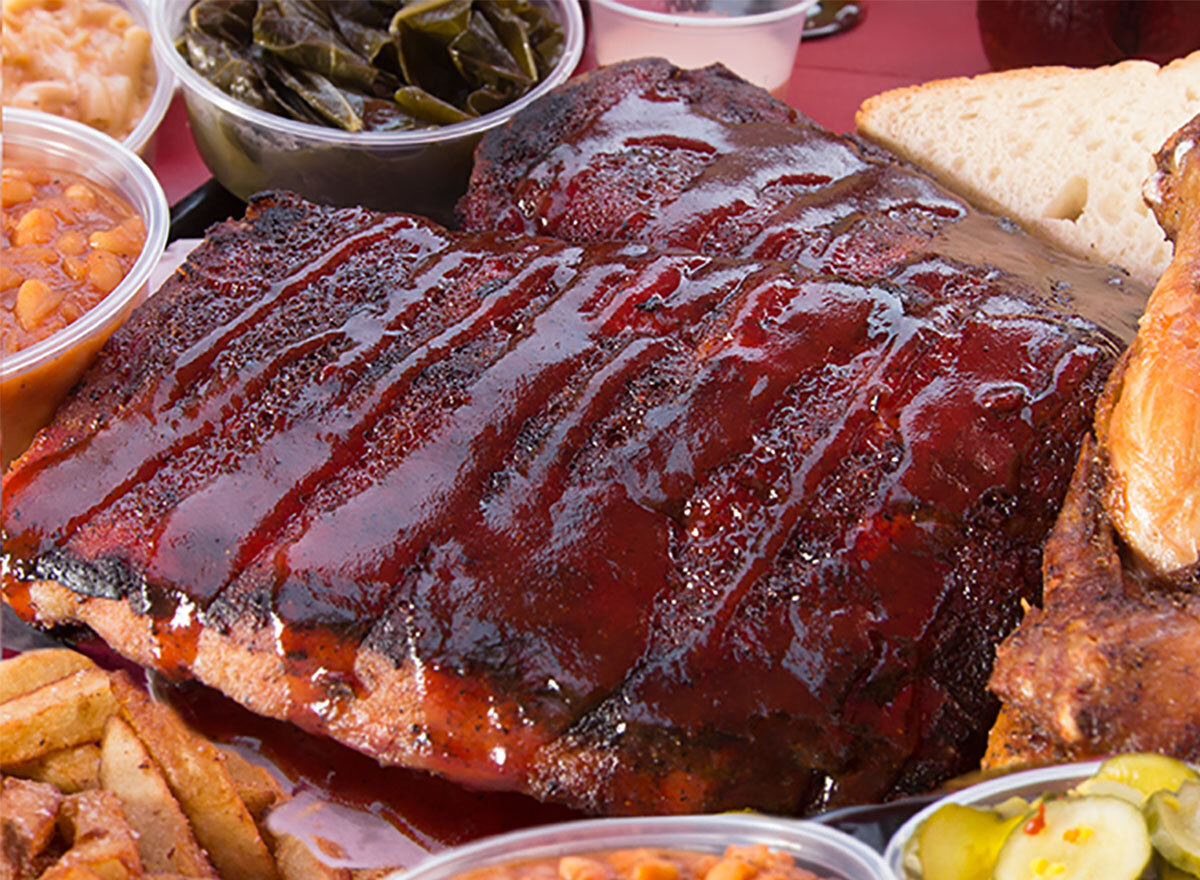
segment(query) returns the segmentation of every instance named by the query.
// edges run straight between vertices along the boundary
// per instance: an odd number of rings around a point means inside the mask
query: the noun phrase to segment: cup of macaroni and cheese
[[[156,51],[150,32],[149,9],[142,0],[3,0],[3,106],[44,112],[87,125],[121,142],[135,152],[146,156],[154,148],[152,139],[170,103],[174,86],[173,76]]]

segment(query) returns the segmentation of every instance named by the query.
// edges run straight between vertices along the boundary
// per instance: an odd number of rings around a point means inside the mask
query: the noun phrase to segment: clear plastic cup
[[[123,144],[148,162],[153,161],[157,140],[157,131],[168,109],[174,93],[175,79],[164,57],[164,51],[175,51],[171,46],[163,47],[159,41],[152,40],[151,60],[155,74],[155,85],[144,111],[128,134],[122,140]],[[137,25],[149,33],[151,29],[151,3],[159,0],[104,0],[105,3],[125,10]],[[84,35],[77,35],[81,41]],[[28,106],[20,109],[33,109]]]
[[[156,85],[149,104],[135,127],[121,142],[148,162],[153,162],[157,146],[157,131],[168,109],[175,90],[175,78],[165,58],[165,53],[175,50],[170,46],[164,47],[158,40],[152,40],[153,59],[156,71]],[[129,9],[139,25],[150,32],[151,26],[151,15],[146,0],[117,0],[120,4]]]
[[[745,79],[784,99],[809,9],[817,0],[590,0],[591,22],[597,62],[602,65],[639,57],[660,56],[683,68],[698,68],[718,61]]]
[[[935,812],[943,806],[950,803],[978,807],[995,806],[1013,797],[1020,797],[1030,801],[1044,795],[1068,791],[1096,772],[1103,762],[1096,761],[1058,765],[1017,772],[976,784],[952,793],[930,804],[914,815],[902,825],[888,843],[884,856],[887,865],[897,878],[905,878],[904,851],[919,827]]]
[[[746,846],[761,844],[794,857],[796,864],[827,880],[893,880],[880,855],[848,834],[818,823],[753,814],[716,814],[584,820],[556,824],[499,835],[443,852],[407,870],[388,876],[385,880],[452,880],[467,871],[533,859],[552,858],[622,849],[657,848],[721,854],[728,845]]]
[[[36,431],[50,421],[57,407],[94,358],[101,346],[148,294],[148,279],[164,248],[169,228],[169,212],[166,198],[154,174],[132,150],[109,137],[82,124],[40,112],[7,107],[3,109],[3,161],[4,165],[32,164],[51,169],[74,172],[122,197],[142,218],[147,233],[141,253],[123,280],[98,304],[58,332],[14,354],[0,354],[0,464],[5,465],[26,447]]]
[[[542,0],[563,27],[564,47],[556,67],[533,89],[515,101],[478,118],[433,129],[409,131],[373,131],[351,132],[292,120],[249,106],[217,88],[189,66],[184,57],[170,49],[182,31],[192,0],[155,0],[152,9],[152,34],[183,91],[192,135],[201,158],[223,187],[243,199],[259,191],[275,189],[293,190],[311,201],[344,206],[361,205],[378,210],[417,213],[445,224],[453,222],[454,205],[466,189],[476,145],[487,131],[504,124],[512,116],[566,80],[578,64],[584,48],[584,19],[578,0]]]

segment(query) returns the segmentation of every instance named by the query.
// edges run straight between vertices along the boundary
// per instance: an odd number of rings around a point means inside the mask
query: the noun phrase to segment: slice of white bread
[[[1008,216],[1069,251],[1100,262],[1124,267],[1133,278],[1152,286],[1169,261],[1172,249],[1142,198],[1143,185],[1153,172],[1153,154],[1177,128],[1200,112],[1200,51],[1162,67],[1146,61],[1127,61],[1103,68],[1038,67],[936,81],[877,94],[863,103],[856,116],[857,132],[925,169],[981,207]]]

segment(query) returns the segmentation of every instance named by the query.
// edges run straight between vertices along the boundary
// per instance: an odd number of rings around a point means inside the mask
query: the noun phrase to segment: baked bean
[[[17,223],[13,238],[13,244],[18,246],[30,244],[42,244],[50,241],[57,230],[57,222],[52,213],[42,207],[35,207],[28,210],[21,216]]]
[[[115,288],[123,276],[124,271],[116,254],[103,250],[93,250],[86,259],[86,272],[88,281],[95,289],[106,293]]]
[[[670,849],[634,848],[565,856],[554,859],[536,859],[484,867],[460,875],[454,880],[820,880],[813,873],[797,865],[789,855],[771,850],[764,845],[742,847],[729,846],[723,855]]]
[[[87,242],[93,247],[126,257],[136,257],[140,250],[145,237],[145,231],[140,217],[132,217],[111,229],[93,232]]]
[[[6,266],[0,265],[0,291],[6,291],[19,286],[24,279],[22,275],[10,266]]]
[[[115,195],[73,173],[51,172],[43,168],[14,166],[3,169],[4,199],[13,199],[14,210],[3,212],[3,247],[0,251],[0,338],[3,348],[12,351],[27,347],[74,321],[118,286],[141,252],[145,236],[143,220]]]
[[[55,249],[61,254],[65,255],[76,256],[84,253],[88,247],[88,239],[82,234],[73,230],[64,233],[57,238],[54,244]]]
[[[64,294],[52,290],[45,282],[35,279],[27,279],[19,286],[16,304],[16,317],[25,331],[33,331],[50,317]]]
[[[69,203],[78,210],[85,211],[94,210],[97,202],[95,191],[87,185],[82,183],[76,183],[67,187],[64,191],[64,195]]]
[[[26,180],[5,174],[0,189],[2,193],[2,202],[4,209],[29,201],[34,197],[35,191],[33,184]]]

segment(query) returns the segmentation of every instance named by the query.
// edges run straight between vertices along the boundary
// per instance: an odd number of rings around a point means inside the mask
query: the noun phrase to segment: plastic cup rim
[[[562,12],[565,42],[559,62],[541,82],[519,99],[493,112],[474,119],[441,127],[411,131],[371,131],[351,132],[292,120],[244,104],[214,86],[196,73],[174,49],[164,49],[162,54],[178,82],[186,89],[233,116],[261,128],[330,145],[357,147],[394,147],[430,145],[479,134],[503,123],[529,104],[566,80],[574,70],[583,54],[585,26],[579,0],[551,0]],[[175,38],[166,19],[168,14],[188,0],[173,3],[168,0],[156,0],[151,18],[153,40],[160,46],[173,47]]]

